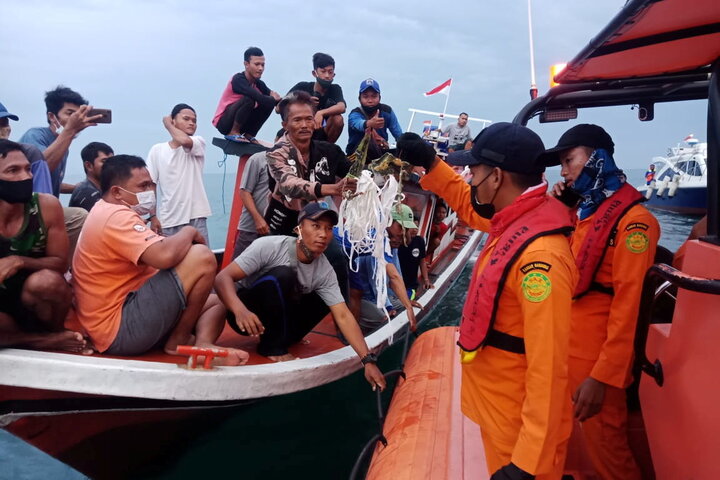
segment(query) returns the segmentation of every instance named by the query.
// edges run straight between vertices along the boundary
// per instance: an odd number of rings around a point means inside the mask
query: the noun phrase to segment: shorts
[[[233,259],[235,259],[255,241],[259,236],[258,232],[253,232],[238,230],[236,234],[235,242],[235,246],[233,252]]]
[[[142,354],[163,343],[177,323],[182,312],[186,306],[186,299],[182,284],[174,269],[159,271],[136,291],[129,293],[123,305],[120,328],[114,341],[104,353],[112,355],[128,356]]]
[[[48,329],[43,329],[41,324],[33,312],[22,304],[21,300],[21,296],[25,283],[32,272],[26,270],[22,270],[0,283],[0,313],[4,313],[10,316],[21,330],[27,332],[36,332],[45,331]]]
[[[199,232],[204,238],[208,247],[210,246],[209,239],[209,235],[207,227],[207,219],[204,217],[198,217],[200,218],[191,219],[189,223],[175,226],[171,227],[162,227],[162,233],[167,236],[173,235],[179,232],[182,228],[186,226],[190,226],[196,228]]]

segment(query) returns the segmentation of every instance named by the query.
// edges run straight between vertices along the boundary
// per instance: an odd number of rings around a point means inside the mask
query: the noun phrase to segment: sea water
[[[379,430],[374,395],[360,372],[339,381],[304,392],[261,400],[228,413],[221,422],[213,421],[200,436],[178,443],[169,438],[167,444],[160,446],[151,463],[135,466],[129,461],[122,477],[133,478],[212,478],[218,476],[251,479],[347,479],[357,456],[365,444]],[[205,185],[213,212],[208,222],[212,249],[224,247],[236,174],[205,174]],[[457,324],[468,285],[473,262],[469,262],[445,298],[425,320],[421,329]],[[681,245],[698,218],[655,211],[663,230],[660,244],[674,251]],[[389,350],[381,356],[380,366],[385,372],[399,366],[399,348]],[[643,180],[644,170],[631,170],[627,172],[629,182],[637,187]],[[557,172],[549,172],[548,177],[551,183],[557,180]],[[204,422],[199,416],[197,422]]]

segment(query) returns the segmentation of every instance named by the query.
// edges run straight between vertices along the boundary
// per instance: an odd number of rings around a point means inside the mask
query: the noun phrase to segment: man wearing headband
[[[562,166],[561,174],[565,181],[555,185],[552,193],[561,198],[568,198],[567,191],[575,191],[577,211],[575,231],[571,239],[571,247],[581,277],[573,295],[569,374],[575,418],[583,422],[582,430],[590,456],[597,471],[604,478],[641,479],[641,474],[629,447],[627,433],[627,413],[625,389],[632,382],[633,346],[636,323],[645,271],[653,264],[660,230],[657,220],[641,203],[645,198],[626,181],[624,173],[616,166],[613,158],[614,144],[609,134],[598,125],[580,124],[570,129],[560,137],[557,146],[549,150],[550,164]]]

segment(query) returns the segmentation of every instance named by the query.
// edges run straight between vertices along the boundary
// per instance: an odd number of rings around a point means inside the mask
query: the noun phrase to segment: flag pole
[[[452,84],[452,77],[450,83],[448,87],[448,91],[447,91],[445,104],[443,110],[442,116],[439,123],[439,128],[442,132],[443,121],[444,121],[448,103],[449,99],[449,96]]]

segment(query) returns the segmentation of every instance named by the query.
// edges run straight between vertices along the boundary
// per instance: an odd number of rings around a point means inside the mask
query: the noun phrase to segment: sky
[[[44,92],[62,84],[80,92],[95,107],[113,109],[113,124],[87,128],[72,144],[65,179],[82,179],[80,148],[92,141],[105,141],[118,153],[136,154],[144,158],[152,145],[170,139],[161,122],[177,102],[194,106],[198,115],[198,133],[208,140],[205,172],[221,172],[222,151],[209,144],[217,132],[211,123],[221,92],[233,74],[243,70],[243,51],[249,46],[259,46],[265,53],[266,69],[262,79],[273,90],[283,94],[298,81],[311,80],[312,54],[321,50],[336,59],[336,82],[342,86],[349,111],[356,106],[359,83],[369,76],[379,81],[383,101],[394,109],[404,130],[410,118],[408,107],[442,112],[445,95],[423,97],[422,93],[453,78],[447,111],[498,121],[510,121],[528,100],[530,80],[527,2],[523,0],[457,0],[450,3],[409,0],[348,2],[288,1],[238,2],[166,0],[80,1],[17,0],[4,2],[0,19],[0,56],[3,65],[0,84],[0,101],[21,119],[11,124],[15,141],[30,127],[46,125]],[[639,122],[630,107],[580,110],[577,122],[596,123],[607,129],[616,143],[616,159],[621,168],[641,168],[691,133],[706,141],[706,102],[686,102],[674,105],[656,105],[654,122]],[[614,17],[624,4],[624,0],[534,0],[532,7],[537,83],[540,94],[548,90],[550,65],[569,61]],[[527,125],[540,134],[547,147],[554,146],[561,134],[575,123],[540,124],[534,119]],[[259,133],[259,138],[270,141],[280,126],[280,116],[273,114]],[[421,130],[422,119],[415,119],[414,131]],[[237,162],[232,158],[226,167],[232,172]],[[347,137],[344,133],[339,142],[344,149]]]

